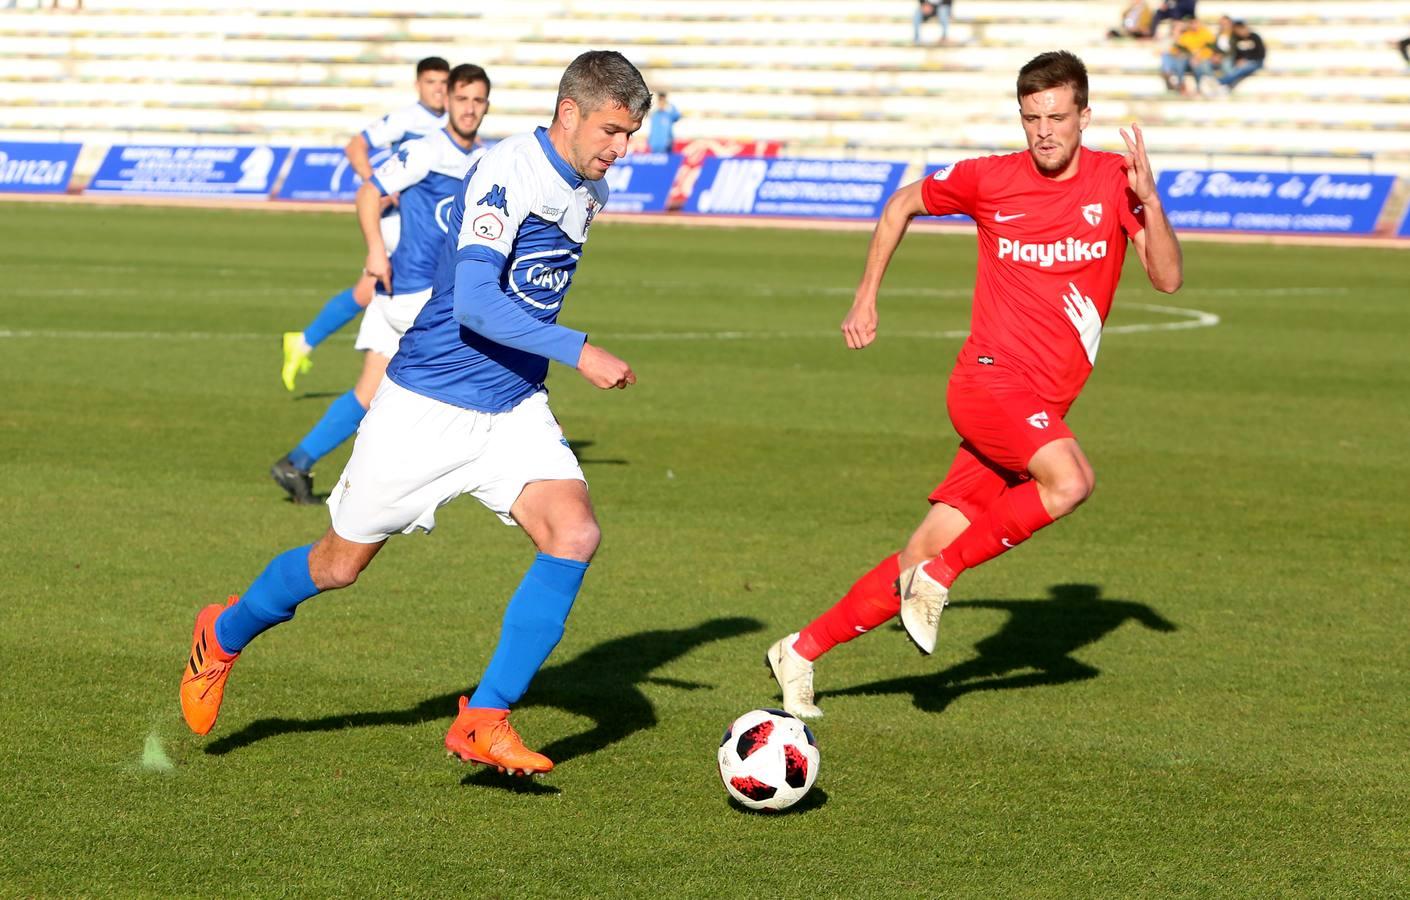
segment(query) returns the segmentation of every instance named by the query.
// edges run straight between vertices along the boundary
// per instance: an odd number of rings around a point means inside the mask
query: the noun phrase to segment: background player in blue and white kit
[[[401,338],[430,296],[441,248],[448,229],[450,206],[472,164],[485,152],[477,143],[477,132],[489,107],[490,79],[482,67],[462,63],[449,73],[448,124],[424,137],[408,141],[359,188],[356,199],[357,216],[368,250],[364,268],[376,281],[376,293],[360,326],[356,348],[365,351],[363,369],[354,389],[337,398],[310,432],[270,469],[273,478],[297,504],[314,504],[311,467],[356,432]],[[382,199],[399,193],[402,223],[400,239],[390,254],[381,226]]]
[[[427,57],[418,63],[416,80],[417,102],[388,113],[351,138],[343,150],[349,165],[364,183],[372,176],[372,152],[386,148],[396,151],[402,143],[440,130],[446,123],[446,100],[449,63],[441,57]],[[297,376],[311,369],[310,353],[318,344],[350,322],[371,302],[375,278],[365,272],[355,285],[331,297],[303,331],[284,333],[281,378],[287,390],[293,391]],[[384,202],[383,232],[389,252],[395,248],[400,222],[393,197]]]
[[[538,552],[506,609],[499,643],[472,697],[464,698],[444,744],[462,759],[526,774],[551,770],[553,761],[523,746],[507,715],[556,645],[601,536],[582,472],[548,405],[544,384],[551,359],[575,368],[598,388],[624,388],[637,380],[628,364],[556,322],[581,257],[593,217],[607,202],[606,171],[622,155],[650,107],[651,97],[639,72],[620,53],[593,50],[574,59],[562,76],[552,125],[502,141],[481,158],[456,196],[431,298],[404,337],[358,433],[351,458],[329,500],[333,526],[317,543],[280,553],[240,598],[199,612],[180,692],[184,717],[193,731],[205,735],[215,723],[228,675],[240,651],[260,632],[291,618],[302,600],[353,583],[391,535],[434,527],[437,508],[462,494],[472,494],[509,524],[520,525]]]

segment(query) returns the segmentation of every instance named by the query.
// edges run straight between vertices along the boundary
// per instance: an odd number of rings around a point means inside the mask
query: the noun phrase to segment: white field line
[[[103,331],[36,329],[0,329],[0,339],[103,340],[267,341],[273,344],[278,336],[272,333],[123,331]],[[722,331],[594,332],[596,338],[615,341],[697,341],[770,340],[804,338],[838,338],[841,332],[832,330]],[[1195,309],[1134,303],[1127,303],[1126,307],[1176,317],[1176,321],[1135,323],[1112,326],[1104,330],[1104,334],[1118,334],[1181,330],[1216,326],[1220,321],[1219,315]],[[966,330],[889,332],[882,330],[881,337],[929,340],[961,339],[969,335]]]

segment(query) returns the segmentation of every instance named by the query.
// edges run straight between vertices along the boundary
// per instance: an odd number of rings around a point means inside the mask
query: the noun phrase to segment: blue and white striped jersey
[[[550,358],[574,367],[587,336],[556,324],[594,217],[608,200],[607,182],[583,180],[552,146],[545,128],[503,140],[483,155],[469,173],[451,208],[448,238],[442,247],[432,297],[403,338],[387,374],[402,387],[459,407],[487,412],[504,412],[543,387]]]
[[[375,170],[371,180],[384,196],[400,192],[399,207],[402,220],[399,241],[391,257],[393,289],[399,295],[421,291],[432,286],[441,250],[448,234],[451,208],[467,174],[485,150],[479,146],[466,150],[455,143],[443,127],[426,136],[406,141],[392,157]]]

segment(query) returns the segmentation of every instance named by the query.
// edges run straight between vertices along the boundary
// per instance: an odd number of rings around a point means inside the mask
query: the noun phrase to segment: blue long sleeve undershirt
[[[543,322],[525,312],[499,288],[499,279],[504,266],[483,258],[467,258],[456,262],[453,315],[461,325],[501,345],[550,359],[570,367],[576,367],[587,338],[586,334],[554,323]]]

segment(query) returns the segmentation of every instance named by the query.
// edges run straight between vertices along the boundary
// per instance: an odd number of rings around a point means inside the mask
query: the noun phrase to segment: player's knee
[[[345,556],[315,554],[310,557],[310,573],[316,586],[321,591],[340,589],[350,586],[355,583],[367,563],[363,560]]]
[[[552,556],[586,562],[591,560],[600,544],[601,538],[600,527],[594,519],[590,518],[554,528],[542,550]]]
[[[1057,518],[1071,513],[1089,498],[1095,487],[1095,476],[1088,467],[1063,476],[1044,486],[1044,501],[1049,507],[1052,515]]]

